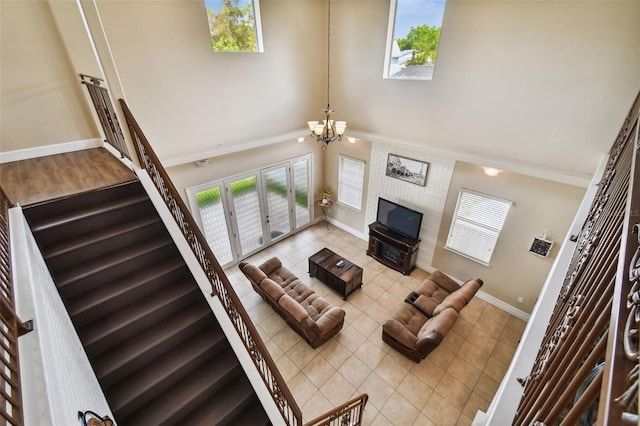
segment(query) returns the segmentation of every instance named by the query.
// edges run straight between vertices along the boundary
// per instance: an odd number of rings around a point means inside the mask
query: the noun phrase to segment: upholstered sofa
[[[461,286],[445,274],[436,270],[420,284],[416,290],[408,295],[403,302],[384,323],[382,334],[383,341],[410,359],[418,363],[440,344],[456,321],[459,313],[467,304],[483,284],[482,279],[475,279],[467,281]]]
[[[243,262],[239,264],[239,268],[250,281],[254,289],[287,323],[295,331],[313,348],[318,347],[340,331],[344,323],[345,311],[340,308],[333,306],[307,286],[303,282],[287,269],[283,267],[279,259],[275,257],[258,266]]]

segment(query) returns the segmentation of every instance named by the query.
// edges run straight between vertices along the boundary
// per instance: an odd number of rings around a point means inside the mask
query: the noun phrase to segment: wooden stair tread
[[[270,420],[261,404],[259,399],[256,397],[248,406],[243,409],[239,415],[229,422],[229,425],[240,426],[246,425],[259,426],[266,426],[271,425]]]
[[[45,259],[49,260],[69,253],[75,251],[80,250],[88,246],[97,244],[100,242],[120,236],[151,225],[161,223],[158,217],[142,217],[116,226],[112,226],[101,231],[81,235],[78,237],[58,243],[52,244],[44,249],[45,253]]]
[[[183,344],[171,350],[109,389],[112,397],[109,401],[112,410],[117,419],[127,417],[152,400],[160,398],[166,393],[173,395],[177,390],[189,385],[189,381],[184,379],[192,373],[198,378],[205,376],[209,370],[209,366],[215,366],[221,372],[226,373],[239,366],[231,349],[226,340],[220,338],[214,339],[211,333],[202,332]],[[229,352],[228,356],[223,358],[224,364],[217,356],[215,362],[210,359],[222,352]]]
[[[148,202],[146,195],[142,194],[127,197],[122,199],[101,204],[88,206],[80,210],[75,210],[39,221],[31,226],[32,232],[36,233],[77,221],[83,219],[102,214],[106,214],[113,211],[138,204]]]
[[[85,263],[74,268],[63,271],[56,276],[56,284],[60,289],[71,283],[98,273],[107,269],[116,267],[124,261],[129,261],[135,258],[167,246],[173,245],[173,241],[167,235],[124,249]]]
[[[214,424],[219,425],[234,425],[250,424],[253,426],[253,423],[239,423],[238,417],[242,415],[243,410],[251,405],[257,398],[252,387],[248,379],[244,378],[241,380],[237,380],[229,384],[219,391],[209,400],[207,404],[202,404],[196,409],[192,411],[189,415],[182,419],[181,424],[202,426]]]
[[[95,321],[80,330],[81,339],[89,354],[91,351],[91,347],[101,341],[116,333],[120,332],[128,326],[143,320],[163,308],[181,300],[191,300],[201,295],[199,289],[189,285],[175,285],[168,286],[166,290],[149,296],[138,303],[127,306],[109,315],[98,321]],[[155,324],[151,323],[147,326],[152,326]]]
[[[195,372],[185,379],[177,386],[173,387],[169,393],[141,409],[125,421],[124,425],[150,424],[157,425],[163,425],[182,424],[191,426],[221,424],[222,417],[237,409],[238,405],[247,405],[246,400],[251,398],[254,394],[248,379],[242,375],[242,370],[239,365],[230,369],[224,367],[228,364],[237,360],[231,350],[215,358],[201,372]]]
[[[105,284],[74,297],[68,298],[67,308],[72,318],[80,324],[85,323],[82,317],[90,317],[93,311],[102,308],[115,300],[126,298],[129,304],[136,300],[131,298],[131,293],[139,290],[148,294],[158,287],[162,287],[168,284],[170,280],[188,276],[188,271],[181,258],[162,259],[154,264],[139,270],[134,273],[112,282]]]
[[[24,209],[28,214],[30,223],[38,223],[44,218],[61,215],[64,212],[94,204],[101,204],[116,199],[120,199],[132,195],[144,194],[144,190],[140,184],[139,179],[135,178],[134,179],[118,183],[105,187],[92,189],[87,191],[68,195],[53,199],[31,204]]]
[[[103,354],[92,360],[96,374],[103,386],[110,386],[116,381],[138,369],[146,363],[159,356],[171,348],[190,338],[195,334],[206,328],[208,332],[216,335],[215,339],[225,338],[219,325],[212,319],[209,311],[202,308],[202,304],[193,304],[168,318],[164,327],[152,327],[139,334],[120,345],[117,349]]]

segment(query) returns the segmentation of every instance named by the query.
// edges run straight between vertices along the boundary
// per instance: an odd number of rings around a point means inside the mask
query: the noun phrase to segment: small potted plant
[[[329,198],[332,194],[330,189],[328,188],[324,188],[320,193],[321,200],[322,204],[326,204],[329,202]]]

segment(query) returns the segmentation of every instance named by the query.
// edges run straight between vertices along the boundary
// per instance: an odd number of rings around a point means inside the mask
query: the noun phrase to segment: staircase
[[[133,181],[124,184],[25,208],[24,213],[85,349],[118,425],[269,425],[269,420],[213,313],[140,183]]]

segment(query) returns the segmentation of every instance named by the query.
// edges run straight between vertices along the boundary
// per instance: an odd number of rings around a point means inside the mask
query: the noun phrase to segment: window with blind
[[[488,266],[512,202],[510,201],[465,189],[461,189],[459,195],[456,208],[445,247],[461,255]]]
[[[365,162],[363,161],[339,155],[338,188],[338,202],[360,211],[362,207],[362,200],[364,181],[364,176]]]

